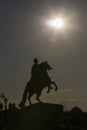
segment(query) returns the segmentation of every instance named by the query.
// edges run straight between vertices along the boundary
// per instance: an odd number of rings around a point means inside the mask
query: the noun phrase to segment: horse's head
[[[41,63],[41,67],[46,70],[52,70],[51,66],[49,65],[47,61]]]

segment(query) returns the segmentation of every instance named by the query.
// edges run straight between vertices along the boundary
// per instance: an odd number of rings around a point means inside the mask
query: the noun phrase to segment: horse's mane
[[[48,64],[47,61],[43,61],[45,62],[40,63],[40,65],[44,64]]]
[[[39,65],[44,66],[46,63],[48,67],[48,70],[51,70],[52,69],[50,65],[49,65],[47,61],[45,61],[43,62]]]

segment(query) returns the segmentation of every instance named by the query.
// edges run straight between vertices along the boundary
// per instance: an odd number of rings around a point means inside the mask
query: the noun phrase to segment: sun
[[[59,18],[55,18],[57,19],[50,20],[48,23],[49,26],[60,29],[61,28],[64,26],[64,22],[63,19]]]

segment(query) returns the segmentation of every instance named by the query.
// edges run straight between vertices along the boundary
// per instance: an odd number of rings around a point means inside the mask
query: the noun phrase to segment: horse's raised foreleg
[[[44,103],[38,98],[41,96],[41,92],[37,93],[36,99],[41,103]]]
[[[53,89],[49,84],[48,87],[47,93],[49,93],[51,89]]]
[[[53,89],[51,86],[53,83],[55,87],[55,91],[57,91],[57,86],[55,82],[51,82],[49,86],[48,84],[48,89],[47,93],[49,93],[51,89]]]
[[[57,86],[55,82],[51,82],[52,85],[53,83],[55,87],[55,91],[57,91],[58,87],[57,89]]]

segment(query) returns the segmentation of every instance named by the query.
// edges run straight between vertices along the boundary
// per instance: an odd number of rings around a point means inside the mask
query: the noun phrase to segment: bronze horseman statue
[[[26,85],[23,95],[22,100],[19,105],[19,107],[23,107],[25,104],[27,98],[28,96],[29,103],[32,104],[30,99],[34,93],[35,94],[37,95],[36,98],[41,104],[41,102],[39,98],[43,89],[46,87],[48,87],[48,89],[47,93],[51,92],[50,91],[50,89],[52,89],[51,85],[54,84],[55,88],[55,91],[57,91],[57,86],[55,82],[51,81],[51,78],[49,76],[47,71],[53,70],[52,69],[48,63],[46,61],[39,64],[38,65],[38,60],[36,57],[34,60],[34,65],[32,66],[31,73],[31,77],[27,84]]]

